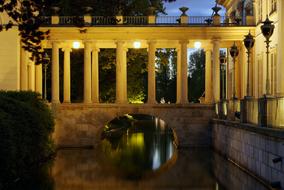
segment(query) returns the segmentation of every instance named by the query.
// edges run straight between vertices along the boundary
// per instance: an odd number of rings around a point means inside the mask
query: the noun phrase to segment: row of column
[[[21,66],[20,73],[20,89],[26,91],[28,90],[37,92],[41,94],[42,94],[42,65],[35,65],[35,63],[31,60],[30,59],[30,53],[28,53],[23,49],[21,49],[21,63],[20,68]]]
[[[90,41],[84,41],[84,103],[88,104],[93,103],[99,103],[99,72],[98,55],[100,50],[96,47],[94,42]],[[205,76],[205,103],[212,103],[220,100],[220,69],[219,58],[220,40],[213,40],[213,57],[211,48],[204,49],[206,53]],[[118,41],[116,45],[116,103],[124,104],[128,102],[127,97],[127,49],[124,41]],[[185,40],[180,42],[180,46],[177,50],[177,104],[184,104],[188,103],[188,51],[187,47],[189,42]],[[42,93],[42,65],[35,65],[28,60],[29,58],[28,54],[22,49],[21,56],[22,60],[21,79],[21,90],[33,90]],[[148,104],[156,104],[155,60],[155,54],[157,47],[157,41],[148,41]],[[51,94],[52,103],[60,103],[59,97],[59,56],[60,42],[52,41],[52,48],[51,79]],[[70,103],[71,89],[71,81],[70,54],[73,48],[65,48],[61,48],[64,53],[63,89],[63,103]]]
[[[90,104],[91,103],[99,103],[99,73],[98,58],[99,48],[95,47],[93,42],[89,41],[84,42],[84,103]],[[115,43],[117,47],[116,50],[116,103],[124,104],[128,102],[127,97],[127,49],[124,41],[119,41]],[[187,90],[187,55],[188,57],[187,49],[188,41],[180,41],[180,49],[178,49],[177,81],[177,103],[182,104],[188,103]],[[155,63],[156,41],[149,41],[148,46],[148,104],[156,104],[155,67]],[[52,62],[51,67],[52,85],[52,103],[59,103],[59,43],[55,41],[52,44]],[[64,103],[70,103],[70,56],[71,48],[63,48],[64,56],[64,94]]]

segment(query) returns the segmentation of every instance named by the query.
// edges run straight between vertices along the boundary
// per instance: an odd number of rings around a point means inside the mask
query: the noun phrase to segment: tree
[[[163,97],[165,101],[166,102],[176,102],[176,71],[177,55],[175,49],[158,49],[156,53],[157,58],[156,63],[156,99],[158,103]]]
[[[44,54],[44,50],[42,48],[42,42],[48,35],[50,31],[40,31],[39,28],[42,23],[41,18],[42,14],[42,10],[46,9],[51,3],[51,0],[9,0],[11,1],[4,0],[0,0],[0,13],[6,13],[9,17],[10,20],[4,25],[0,24],[0,32],[4,29],[8,30],[12,28],[12,26],[16,24],[18,26],[19,34],[21,37],[21,41],[23,44],[23,48],[28,51],[32,53],[32,58],[35,60],[36,64],[42,63],[42,59]]]
[[[188,69],[189,75],[189,80],[188,85],[189,85],[188,89],[189,100],[193,102],[198,102],[198,100],[202,95],[205,89],[205,55],[204,50],[197,50],[191,54],[189,62],[189,71]]]
[[[165,8],[164,10],[163,2],[172,2],[176,0],[84,0],[86,1],[78,0],[58,0],[54,1],[53,5],[57,5],[57,6],[61,7],[61,14],[66,16],[75,15],[82,15],[84,7],[92,7],[93,9],[91,12],[92,15],[99,16],[114,16],[120,14],[127,16],[149,15],[148,8],[153,5],[156,9],[156,13],[165,13]]]

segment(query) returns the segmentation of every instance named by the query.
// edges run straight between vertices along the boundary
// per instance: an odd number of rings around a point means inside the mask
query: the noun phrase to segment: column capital
[[[148,45],[153,44],[151,45],[156,45],[157,43],[157,41],[155,40],[148,40],[147,43]]]
[[[127,41],[121,40],[116,40],[115,43],[116,45],[120,45],[124,46],[126,42]]]
[[[205,52],[207,52],[211,51],[212,53],[213,49],[212,47],[205,47],[203,48]]]
[[[179,43],[182,44],[189,44],[189,40],[179,40]]]
[[[217,43],[220,43],[221,39],[219,38],[214,38],[210,41],[214,44]]]
[[[62,50],[64,52],[72,52],[72,48],[70,47],[63,47]]]
[[[98,47],[92,47],[92,52],[100,52],[100,48]]]
[[[61,45],[62,41],[58,40],[51,40],[51,42],[52,46],[56,46],[57,47]]]

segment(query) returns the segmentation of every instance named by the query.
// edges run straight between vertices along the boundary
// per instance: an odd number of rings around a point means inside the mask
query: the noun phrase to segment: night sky
[[[178,16],[182,13],[179,10],[180,7],[184,6],[189,8],[189,11],[187,12],[189,16],[210,16],[212,13],[213,12],[211,8],[215,6],[215,0],[176,0],[176,2],[170,3],[165,3],[166,8],[166,12],[167,12],[169,16]],[[222,11],[220,11],[221,15],[224,15],[225,10],[224,9],[223,7]]]

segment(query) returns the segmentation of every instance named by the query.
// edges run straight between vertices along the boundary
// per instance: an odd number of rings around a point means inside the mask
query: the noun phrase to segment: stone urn
[[[187,7],[181,7],[178,9],[182,12],[181,16],[187,16],[186,12],[187,12],[189,8]]]
[[[156,7],[152,6],[148,7],[148,15],[151,16],[155,15],[155,13]]]
[[[93,10],[93,8],[88,6],[83,8],[84,10],[84,14],[86,15],[90,15]]]
[[[52,8],[51,6],[52,14],[55,15],[59,15],[60,9],[61,8],[57,6],[53,6]]]
[[[214,16],[217,15],[219,16],[218,12],[223,8],[216,6],[211,9],[214,11]]]

